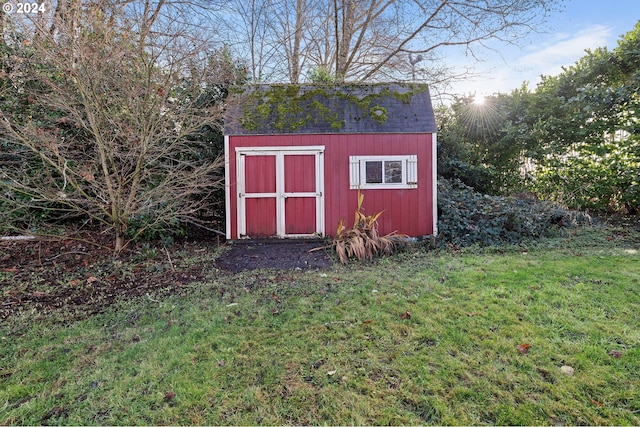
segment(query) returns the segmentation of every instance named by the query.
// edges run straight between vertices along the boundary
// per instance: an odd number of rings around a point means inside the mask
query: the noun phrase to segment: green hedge
[[[473,245],[488,246],[504,244],[516,244],[526,239],[556,236],[561,228],[592,224],[592,219],[588,214],[563,208],[558,204],[525,196],[519,197],[507,197],[483,195],[458,180],[438,179],[438,208],[439,214],[438,227],[439,235],[436,241],[439,247],[461,247]]]

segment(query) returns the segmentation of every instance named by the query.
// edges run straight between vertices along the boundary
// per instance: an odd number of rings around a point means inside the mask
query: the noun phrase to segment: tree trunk
[[[348,60],[351,47],[351,43],[354,33],[355,24],[356,0],[344,0],[342,7],[342,27],[339,36],[340,40],[336,54],[336,80],[339,82],[344,82],[349,66]]]
[[[304,30],[305,20],[304,12],[305,0],[297,0],[296,3],[295,28],[294,35],[294,41],[291,62],[291,83],[298,84],[300,78],[302,62],[300,56],[300,48]]]
[[[121,252],[124,246],[124,236],[120,234],[117,234],[116,237],[114,248],[114,253],[117,255]]]

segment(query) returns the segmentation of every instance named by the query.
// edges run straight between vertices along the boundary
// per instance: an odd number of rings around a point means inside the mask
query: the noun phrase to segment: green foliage
[[[439,174],[448,179],[458,179],[482,193],[503,195],[527,191],[536,193],[541,199],[555,201],[573,208],[616,211],[626,213],[637,213],[640,208],[640,78],[639,22],[634,29],[622,37],[616,48],[611,51],[603,48],[590,52],[559,75],[544,78],[533,93],[524,86],[510,93],[491,96],[482,104],[474,104],[472,97],[459,97],[449,109],[439,110],[438,160]]]
[[[335,83],[335,78],[331,71],[327,67],[321,66],[312,69],[309,73],[308,77],[311,83],[316,84],[328,84]]]
[[[523,137],[529,128],[525,120],[530,95],[524,87],[508,95],[500,94],[486,98],[482,104],[476,103],[473,97],[458,97],[450,108],[444,107],[437,112],[440,127],[438,137],[438,173],[448,179],[457,179],[483,193],[492,194],[502,194],[520,191],[524,185],[521,168],[527,154],[531,148],[530,141]]]
[[[555,203],[541,201],[528,197],[507,197],[484,195],[459,181],[440,179],[438,183],[438,207],[439,211],[437,244],[442,247],[462,247],[472,245],[489,246],[505,244],[515,244],[528,239],[555,236],[560,228],[587,224],[591,224],[591,219],[587,214],[567,210]]]
[[[36,101],[35,97],[48,94],[48,89],[45,80],[60,80],[64,78],[50,68],[27,41],[27,37],[20,31],[8,31],[5,37],[5,43],[0,43],[0,115],[10,118],[12,124],[19,125],[31,122],[36,124],[42,133],[48,132],[60,138],[73,139],[83,134],[82,130],[66,124],[60,112],[54,108],[44,108]],[[40,227],[46,222],[53,223],[73,216],[58,202],[41,200],[38,207],[28,206],[34,195],[16,190],[13,186],[16,179],[20,182],[41,182],[49,176],[56,176],[60,182],[58,189],[63,188],[63,179],[55,172],[47,171],[37,154],[18,144],[5,129],[0,128],[0,231],[13,232],[17,230],[27,230]]]
[[[151,213],[147,214],[138,214],[132,217],[129,221],[127,229],[127,235],[135,240],[148,242],[149,241],[159,241],[168,246],[173,245],[175,237],[183,237],[187,235],[189,229],[177,218],[172,218],[168,220],[163,218],[157,218]]]
[[[376,106],[371,107],[369,111],[370,117],[375,121],[380,124],[384,124],[387,121],[388,117],[388,112],[386,108],[378,105],[374,105]]]
[[[234,59],[227,47],[217,50],[213,50],[206,53],[206,66],[200,69],[195,68],[191,70],[191,75],[183,78],[179,84],[172,88],[172,95],[176,102],[182,104],[188,104],[195,95],[194,104],[195,108],[201,108],[204,115],[205,110],[222,106],[227,100],[232,86],[246,83],[246,66],[241,61]],[[221,116],[215,123],[206,123],[196,128],[190,134],[185,136],[186,144],[192,148],[185,159],[199,163],[212,163],[224,156],[224,148],[223,121]],[[217,223],[223,223],[225,218],[224,195],[224,187],[218,187],[207,194],[196,196],[208,200],[197,215],[215,219]],[[159,234],[181,236],[188,229],[179,221],[173,218]],[[221,169],[210,175],[211,182],[216,182],[222,179],[223,170]],[[159,233],[153,232],[150,237]]]
[[[563,156],[554,156],[549,158],[536,170],[536,179],[532,188],[543,197],[563,203],[574,208],[621,212],[625,214],[636,214],[640,206],[640,151],[640,141],[628,140],[623,143],[616,141],[601,142],[595,146],[583,144],[578,145],[572,154]]]
[[[536,89],[534,104],[535,110],[529,113],[537,119],[530,135],[540,146],[536,160],[539,165],[536,175],[535,189],[546,198],[558,200],[571,206],[592,209],[622,211],[634,213],[640,209],[640,135],[640,52],[638,48],[638,40],[640,36],[640,21],[635,28],[624,36],[612,51],[603,48],[590,52],[558,76],[545,78]]]
[[[458,122],[456,114],[452,108],[442,107],[436,110],[436,121],[439,125],[437,143],[437,158],[438,174],[447,179],[457,179],[474,188],[485,191],[490,187],[489,183],[494,179],[489,165],[483,164],[473,145],[466,139],[464,127]]]

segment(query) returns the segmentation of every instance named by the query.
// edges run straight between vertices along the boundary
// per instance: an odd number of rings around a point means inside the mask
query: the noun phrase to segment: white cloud
[[[524,49],[506,46],[500,51],[503,58],[476,64],[476,70],[481,76],[454,84],[453,93],[468,94],[488,95],[500,92],[507,93],[521,86],[524,81],[529,83],[528,87],[532,90],[539,81],[541,75],[556,75],[562,72],[562,67],[572,65],[585,54],[586,49],[592,50],[609,45],[611,41],[615,39],[612,27],[599,24],[594,24],[571,33],[565,29],[561,32],[551,34],[543,41]]]
[[[548,43],[541,48],[518,59],[518,64],[524,68],[532,70],[537,70],[537,74],[554,75],[562,71],[561,67],[571,65],[584,55],[586,49],[596,50],[596,48],[606,46],[608,41],[612,34],[612,27],[596,24],[581,30],[575,34],[560,33],[554,35],[554,40]]]

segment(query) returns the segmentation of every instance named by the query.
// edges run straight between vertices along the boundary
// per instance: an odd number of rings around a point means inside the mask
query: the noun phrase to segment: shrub
[[[333,240],[333,246],[340,259],[343,264],[347,262],[349,258],[355,257],[359,260],[370,259],[377,255],[393,253],[398,248],[407,244],[407,236],[393,232],[380,237],[378,231],[378,219],[384,211],[371,215],[364,215],[361,210],[364,197],[362,193],[358,192],[358,204],[355,213],[354,224],[352,228],[346,228],[344,219],[340,219],[337,229],[336,235]]]
[[[439,235],[437,241],[438,246],[443,247],[451,246],[462,247],[476,244],[483,246],[518,243],[525,239],[555,236],[559,229],[592,223],[591,217],[585,213],[565,209],[561,205],[525,196],[515,197],[490,196],[481,194],[457,180],[439,179],[438,184],[438,206],[439,214],[438,227]]]

